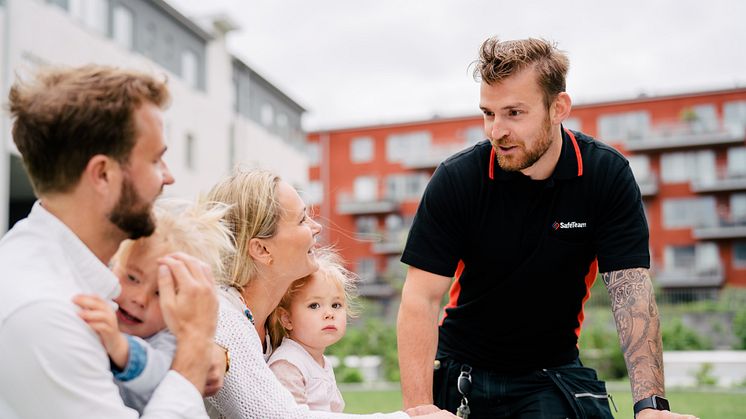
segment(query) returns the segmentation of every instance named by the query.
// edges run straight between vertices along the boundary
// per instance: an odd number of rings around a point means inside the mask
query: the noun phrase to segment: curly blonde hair
[[[128,258],[134,245],[146,246],[151,245],[165,245],[165,248],[186,253],[208,263],[216,281],[224,281],[225,274],[224,261],[232,258],[235,251],[231,232],[224,222],[223,217],[230,208],[225,204],[201,199],[193,203],[188,201],[171,199],[162,199],[157,201],[153,211],[157,220],[156,229],[153,235],[135,240],[124,240],[112,260],[112,264],[126,264]]]
[[[288,332],[281,323],[281,315],[289,310],[293,300],[315,275],[334,280],[344,293],[348,317],[356,317],[359,311],[356,298],[356,290],[357,276],[344,267],[341,257],[332,249],[327,247],[315,250],[315,255],[319,268],[316,272],[297,280],[292,283],[278,305],[267,320],[270,341],[273,348],[277,348],[284,338],[288,336]]]

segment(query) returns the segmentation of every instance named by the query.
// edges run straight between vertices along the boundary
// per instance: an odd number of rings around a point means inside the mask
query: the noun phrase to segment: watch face
[[[658,396],[653,396],[653,400],[655,404],[655,409],[658,410],[670,410],[669,404],[668,400],[662,397]]]

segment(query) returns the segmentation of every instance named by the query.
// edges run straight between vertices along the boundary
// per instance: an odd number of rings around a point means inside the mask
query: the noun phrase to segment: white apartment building
[[[238,27],[227,18],[214,18],[202,27],[162,0],[0,0],[0,83],[3,103],[7,103],[7,94],[16,77],[27,76],[40,66],[57,65],[73,66],[94,63],[133,68],[166,75],[172,95],[172,104],[165,114],[165,133],[169,149],[165,157],[177,182],[164,190],[164,196],[191,198],[205,192],[236,165],[269,168],[301,190],[308,184],[308,162],[304,152],[305,138],[301,128],[301,116],[305,109],[226,50],[225,35]],[[11,124],[7,112],[2,112],[0,123],[0,233],[26,214],[35,199],[10,133]]]

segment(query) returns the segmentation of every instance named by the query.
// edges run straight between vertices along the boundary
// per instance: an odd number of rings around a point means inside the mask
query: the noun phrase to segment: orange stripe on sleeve
[[[450,289],[449,294],[449,300],[447,304],[444,308],[444,313],[442,318],[439,324],[441,325],[447,316],[447,312],[446,309],[451,308],[455,308],[458,302],[458,298],[461,290],[460,281],[460,277],[465,267],[463,260],[459,260],[454,276],[455,279]]]
[[[582,326],[585,316],[584,311],[584,305],[591,295],[591,289],[596,279],[598,272],[598,266],[597,259],[594,259],[589,267],[589,270],[585,277],[586,293],[582,301],[580,311],[578,315],[578,326],[575,330],[575,334],[579,339],[580,335]]]

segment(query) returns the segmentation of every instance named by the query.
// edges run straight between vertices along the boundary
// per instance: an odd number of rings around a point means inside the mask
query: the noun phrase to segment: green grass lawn
[[[693,414],[703,419],[715,418],[720,419],[737,419],[746,417],[746,393],[742,391],[727,392],[670,390],[668,394],[668,398],[675,412]],[[401,408],[401,395],[399,390],[385,390],[353,391],[343,391],[343,396],[346,402],[345,412],[355,413],[393,412]],[[627,390],[617,390],[624,385],[614,385],[615,390],[610,391],[619,411],[613,413],[616,418],[633,418],[632,411],[631,393]]]

